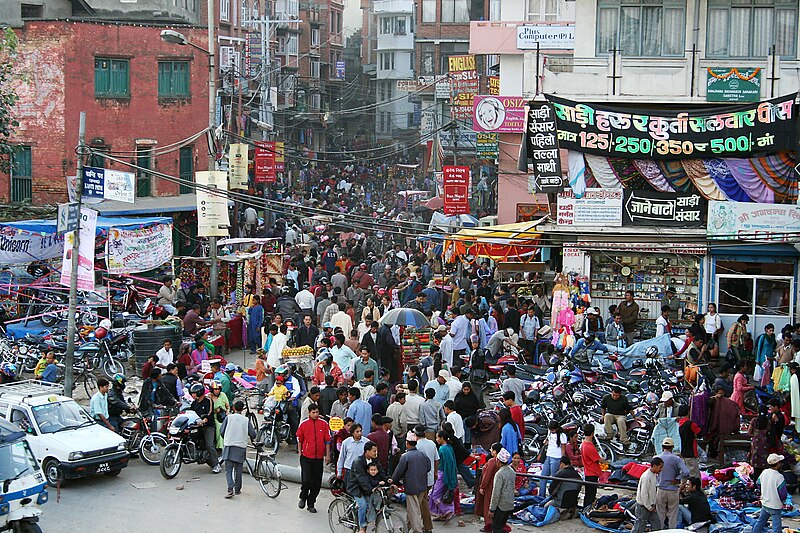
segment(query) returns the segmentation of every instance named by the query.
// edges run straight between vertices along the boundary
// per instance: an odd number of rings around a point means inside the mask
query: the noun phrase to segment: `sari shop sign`
[[[466,166],[443,166],[443,188],[444,194],[443,198],[444,202],[443,211],[446,216],[465,214],[469,214],[470,210],[469,201],[470,167]]]
[[[788,204],[768,204],[744,202],[722,201],[710,201],[708,211],[707,238],[718,240],[753,240],[773,242],[794,242],[800,230],[800,206]]]
[[[557,226],[571,226],[622,227],[623,189],[588,188],[582,198],[576,198],[571,189],[566,189],[557,194]]]
[[[652,225],[672,227],[702,227],[704,221],[705,201],[699,194],[681,193],[665,193],[646,191],[635,191],[624,189],[624,200],[623,225]]]
[[[106,246],[106,256],[108,269],[110,273],[114,274],[143,272],[154,269],[171,260],[172,256],[172,227],[168,224],[157,224],[152,226],[140,229],[113,228],[109,230]]]
[[[669,110],[633,110],[607,106],[589,105],[551,96],[547,97],[554,105],[558,127],[558,137],[562,148],[605,156],[638,159],[660,159],[664,160],[690,158],[723,157],[749,158],[761,154],[796,149],[795,119],[797,110],[794,101],[797,93],[789,95],[753,104],[726,107],[702,112],[677,112]]]
[[[477,132],[523,133],[525,125],[525,108],[527,101],[521,97],[475,95],[473,102],[473,130]]]

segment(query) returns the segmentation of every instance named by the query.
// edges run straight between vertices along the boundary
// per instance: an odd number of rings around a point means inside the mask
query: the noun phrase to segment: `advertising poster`
[[[557,225],[564,226],[622,227],[623,189],[612,189],[588,188],[582,198],[576,198],[571,189],[566,189],[557,194]]]
[[[149,227],[139,229],[111,228],[108,232],[108,238],[106,244],[106,259],[109,273],[114,274],[143,272],[154,269],[171,260],[173,251],[172,236],[172,226],[168,224],[157,224]]]
[[[476,135],[476,153],[478,158],[483,159],[497,159],[499,156],[499,142],[497,133],[488,133],[478,132]]]
[[[465,214],[469,214],[470,210],[469,201],[470,167],[466,166],[444,166],[442,170],[443,174],[443,189],[444,193],[443,198],[444,202],[443,211],[446,216]]]
[[[574,25],[521,25],[517,27],[517,49],[522,50],[536,50],[538,45],[538,50],[573,50],[575,39],[575,29]]]
[[[523,133],[525,125],[525,108],[527,101],[522,97],[500,96],[476,95],[473,100],[473,130],[479,132],[516,133]]]
[[[257,142],[254,157],[254,169],[255,183],[275,183],[277,179],[275,164],[276,165],[275,142]]]
[[[760,154],[795,150],[797,146],[796,130],[797,110],[794,103],[797,93],[792,94],[757,103],[722,107],[712,110],[685,112],[666,109],[633,110],[602,105],[591,105],[548,95],[555,108],[560,146],[569,150],[606,156],[639,159],[678,160],[688,158],[723,157],[750,158]],[[527,130],[526,135],[529,139],[534,133]]]
[[[796,237],[800,230],[800,206],[788,204],[769,204],[727,201],[710,201],[708,210],[707,235],[709,239],[732,240],[753,240],[773,242],[796,242]]]
[[[229,146],[228,166],[230,186],[231,190],[248,190],[248,145],[243,143],[234,143]]]
[[[227,201],[227,173],[220,171],[201,171],[195,173],[195,180],[198,186],[196,196],[198,219],[198,236],[202,237],[217,236],[228,236],[229,219]],[[213,189],[219,190],[221,194],[214,194]]]
[[[94,258],[96,229],[98,212],[87,208],[81,208],[80,242],[78,252],[77,290],[93,291],[95,287],[94,272]],[[61,272],[60,284],[69,287],[71,282],[72,274],[72,257],[75,252],[74,248],[75,232],[74,231],[65,235]]]
[[[275,147],[275,168],[276,172],[285,172],[285,142],[281,141],[277,141],[274,143]]]
[[[63,255],[64,236],[56,234],[43,234],[20,230],[10,226],[0,226],[0,264],[27,263],[38,260],[53,259]]]
[[[479,91],[479,80],[476,68],[476,62],[474,54],[465,56],[450,56],[448,59],[448,70],[450,78],[451,115],[453,119],[466,120],[470,119],[473,113],[473,101],[474,97]]]
[[[135,203],[135,193],[136,179],[133,173],[117,171],[109,169],[89,167],[83,168],[83,196],[88,199],[121,201],[127,203]]]

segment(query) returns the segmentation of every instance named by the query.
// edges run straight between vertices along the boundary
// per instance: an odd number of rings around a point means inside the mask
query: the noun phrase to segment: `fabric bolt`
[[[583,153],[570,150],[568,154],[569,184],[576,198],[582,198],[586,189],[586,165]]]
[[[598,188],[601,186],[597,181],[591,169],[586,162],[584,157],[585,171],[585,176],[586,188]]]
[[[762,157],[754,158],[748,160],[753,169],[763,183],[775,193],[775,203],[797,203],[796,175],[794,169],[796,162],[787,152],[781,154],[775,154]]]
[[[618,189],[623,187],[610,164],[608,158],[586,153],[584,156],[589,168],[591,168],[593,176],[597,182],[602,188],[613,189]]]
[[[768,187],[761,181],[748,159],[734,158],[726,158],[724,162],[731,174],[742,189],[754,202],[763,203],[774,203],[776,199],[774,191]]]
[[[614,171],[617,177],[626,189],[642,191],[651,191],[655,190],[631,159],[615,158],[608,158],[610,166]]]
[[[658,161],[658,165],[666,179],[676,192],[693,192],[696,190],[691,180],[687,174],[680,161]]]
[[[719,188],[714,180],[710,176],[702,161],[698,159],[692,160],[685,160],[681,162],[684,169],[687,175],[691,180],[695,187],[706,199],[724,201],[728,199],[723,191]]]
[[[674,188],[670,185],[663,173],[655,161],[643,159],[644,160],[633,160],[633,163],[648,182],[652,188],[659,192],[675,192]]]
[[[747,193],[739,184],[734,177],[723,159],[704,159],[703,163],[709,175],[716,183],[720,189],[731,201],[746,202],[751,202],[753,201]]]

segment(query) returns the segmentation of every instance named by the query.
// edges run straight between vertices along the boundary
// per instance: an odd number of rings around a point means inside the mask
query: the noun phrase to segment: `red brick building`
[[[14,114],[21,124],[11,140],[19,146],[11,176],[0,176],[0,202],[30,201],[35,204],[63,202],[67,199],[67,177],[76,174],[75,147],[78,141],[79,113],[86,111],[86,136],[88,145],[116,154],[121,158],[171,175],[192,176],[195,170],[206,168],[206,138],[202,137],[192,144],[165,155],[154,157],[154,152],[204,129],[208,122],[207,56],[193,49],[161,42],[160,32],[165,26],[40,20],[27,22],[18,30],[19,44],[15,84],[19,99]],[[137,197],[177,195],[179,190],[178,184],[141,175],[138,180]],[[183,27],[178,29],[192,42],[202,47],[207,47],[206,30]],[[128,171],[122,164],[107,162],[107,167]],[[103,161],[96,159],[90,164],[103,165]]]

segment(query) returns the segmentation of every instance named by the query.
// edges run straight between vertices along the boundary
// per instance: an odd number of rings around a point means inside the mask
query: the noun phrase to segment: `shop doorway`
[[[774,324],[778,336],[782,326],[793,322],[792,310],[794,306],[794,278],[790,276],[781,276],[718,274],[716,278],[716,292],[715,297],[726,334],[732,324],[743,314],[747,314],[750,318],[748,329],[755,341],[767,324]],[[728,350],[724,334],[719,343],[722,355]]]

